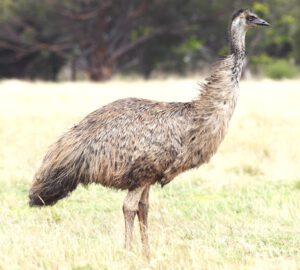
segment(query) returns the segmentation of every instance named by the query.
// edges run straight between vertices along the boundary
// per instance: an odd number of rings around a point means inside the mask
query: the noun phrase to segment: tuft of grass
[[[96,269],[88,265],[84,265],[86,266],[81,266],[72,268],[72,270],[91,270]]]
[[[251,176],[257,176],[262,174],[262,172],[258,166],[248,165],[244,165],[242,168],[242,172],[245,174],[247,174]]]
[[[295,188],[300,190],[300,180],[296,180],[298,181],[295,181],[294,186]]]

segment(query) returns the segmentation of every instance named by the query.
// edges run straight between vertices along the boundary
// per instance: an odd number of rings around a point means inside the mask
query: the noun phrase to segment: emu
[[[102,107],[88,115],[80,122],[61,137],[50,148],[34,177],[34,181],[29,193],[30,206],[52,205],[69,194],[80,184],[87,185],[93,182],[109,187],[128,191],[123,206],[123,210],[125,222],[125,248],[130,250],[131,246],[134,220],[137,213],[139,223],[142,243],[147,256],[149,256],[149,247],[147,230],[148,226],[147,221],[149,202],[149,190],[151,185],[158,183],[162,186],[166,185],[182,172],[208,162],[222,141],[228,129],[228,125],[236,105],[238,94],[238,88],[245,56],[245,37],[247,30],[256,26],[268,26],[268,23],[249,10],[243,9],[238,11],[233,15],[229,31],[230,46],[231,54],[217,64],[204,84],[202,84],[198,98],[190,102],[157,102],[149,100],[133,98],[121,99]]]

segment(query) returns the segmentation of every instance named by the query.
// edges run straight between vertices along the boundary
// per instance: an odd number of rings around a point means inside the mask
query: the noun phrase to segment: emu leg
[[[123,204],[123,210],[125,222],[125,246],[126,250],[130,250],[131,248],[132,236],[134,223],[134,219],[137,212],[139,203],[142,193],[145,188],[146,187],[141,187],[134,190],[128,192]]]
[[[148,237],[148,219],[149,199],[149,194],[150,186],[147,186],[144,190],[141,196],[138,206],[138,213],[137,211],[139,221],[141,237],[144,252],[145,256],[149,259],[150,257],[150,251]]]

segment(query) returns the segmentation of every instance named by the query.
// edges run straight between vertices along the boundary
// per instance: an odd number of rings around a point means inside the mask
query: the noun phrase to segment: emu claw
[[[170,180],[165,178],[164,178],[160,180],[160,184],[162,188],[167,184],[171,181]]]

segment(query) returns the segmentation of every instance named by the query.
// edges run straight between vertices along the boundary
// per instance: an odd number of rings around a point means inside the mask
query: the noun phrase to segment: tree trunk
[[[111,78],[113,74],[113,63],[110,58],[105,48],[103,48],[96,50],[90,55],[88,71],[90,79],[94,81],[102,81],[107,80]]]
[[[102,63],[97,66],[94,66],[89,69],[89,76],[92,81],[103,81],[107,80],[111,78],[113,73],[113,69],[111,65],[109,64]]]
[[[76,81],[77,79],[77,60],[74,56],[71,61],[71,81]]]

